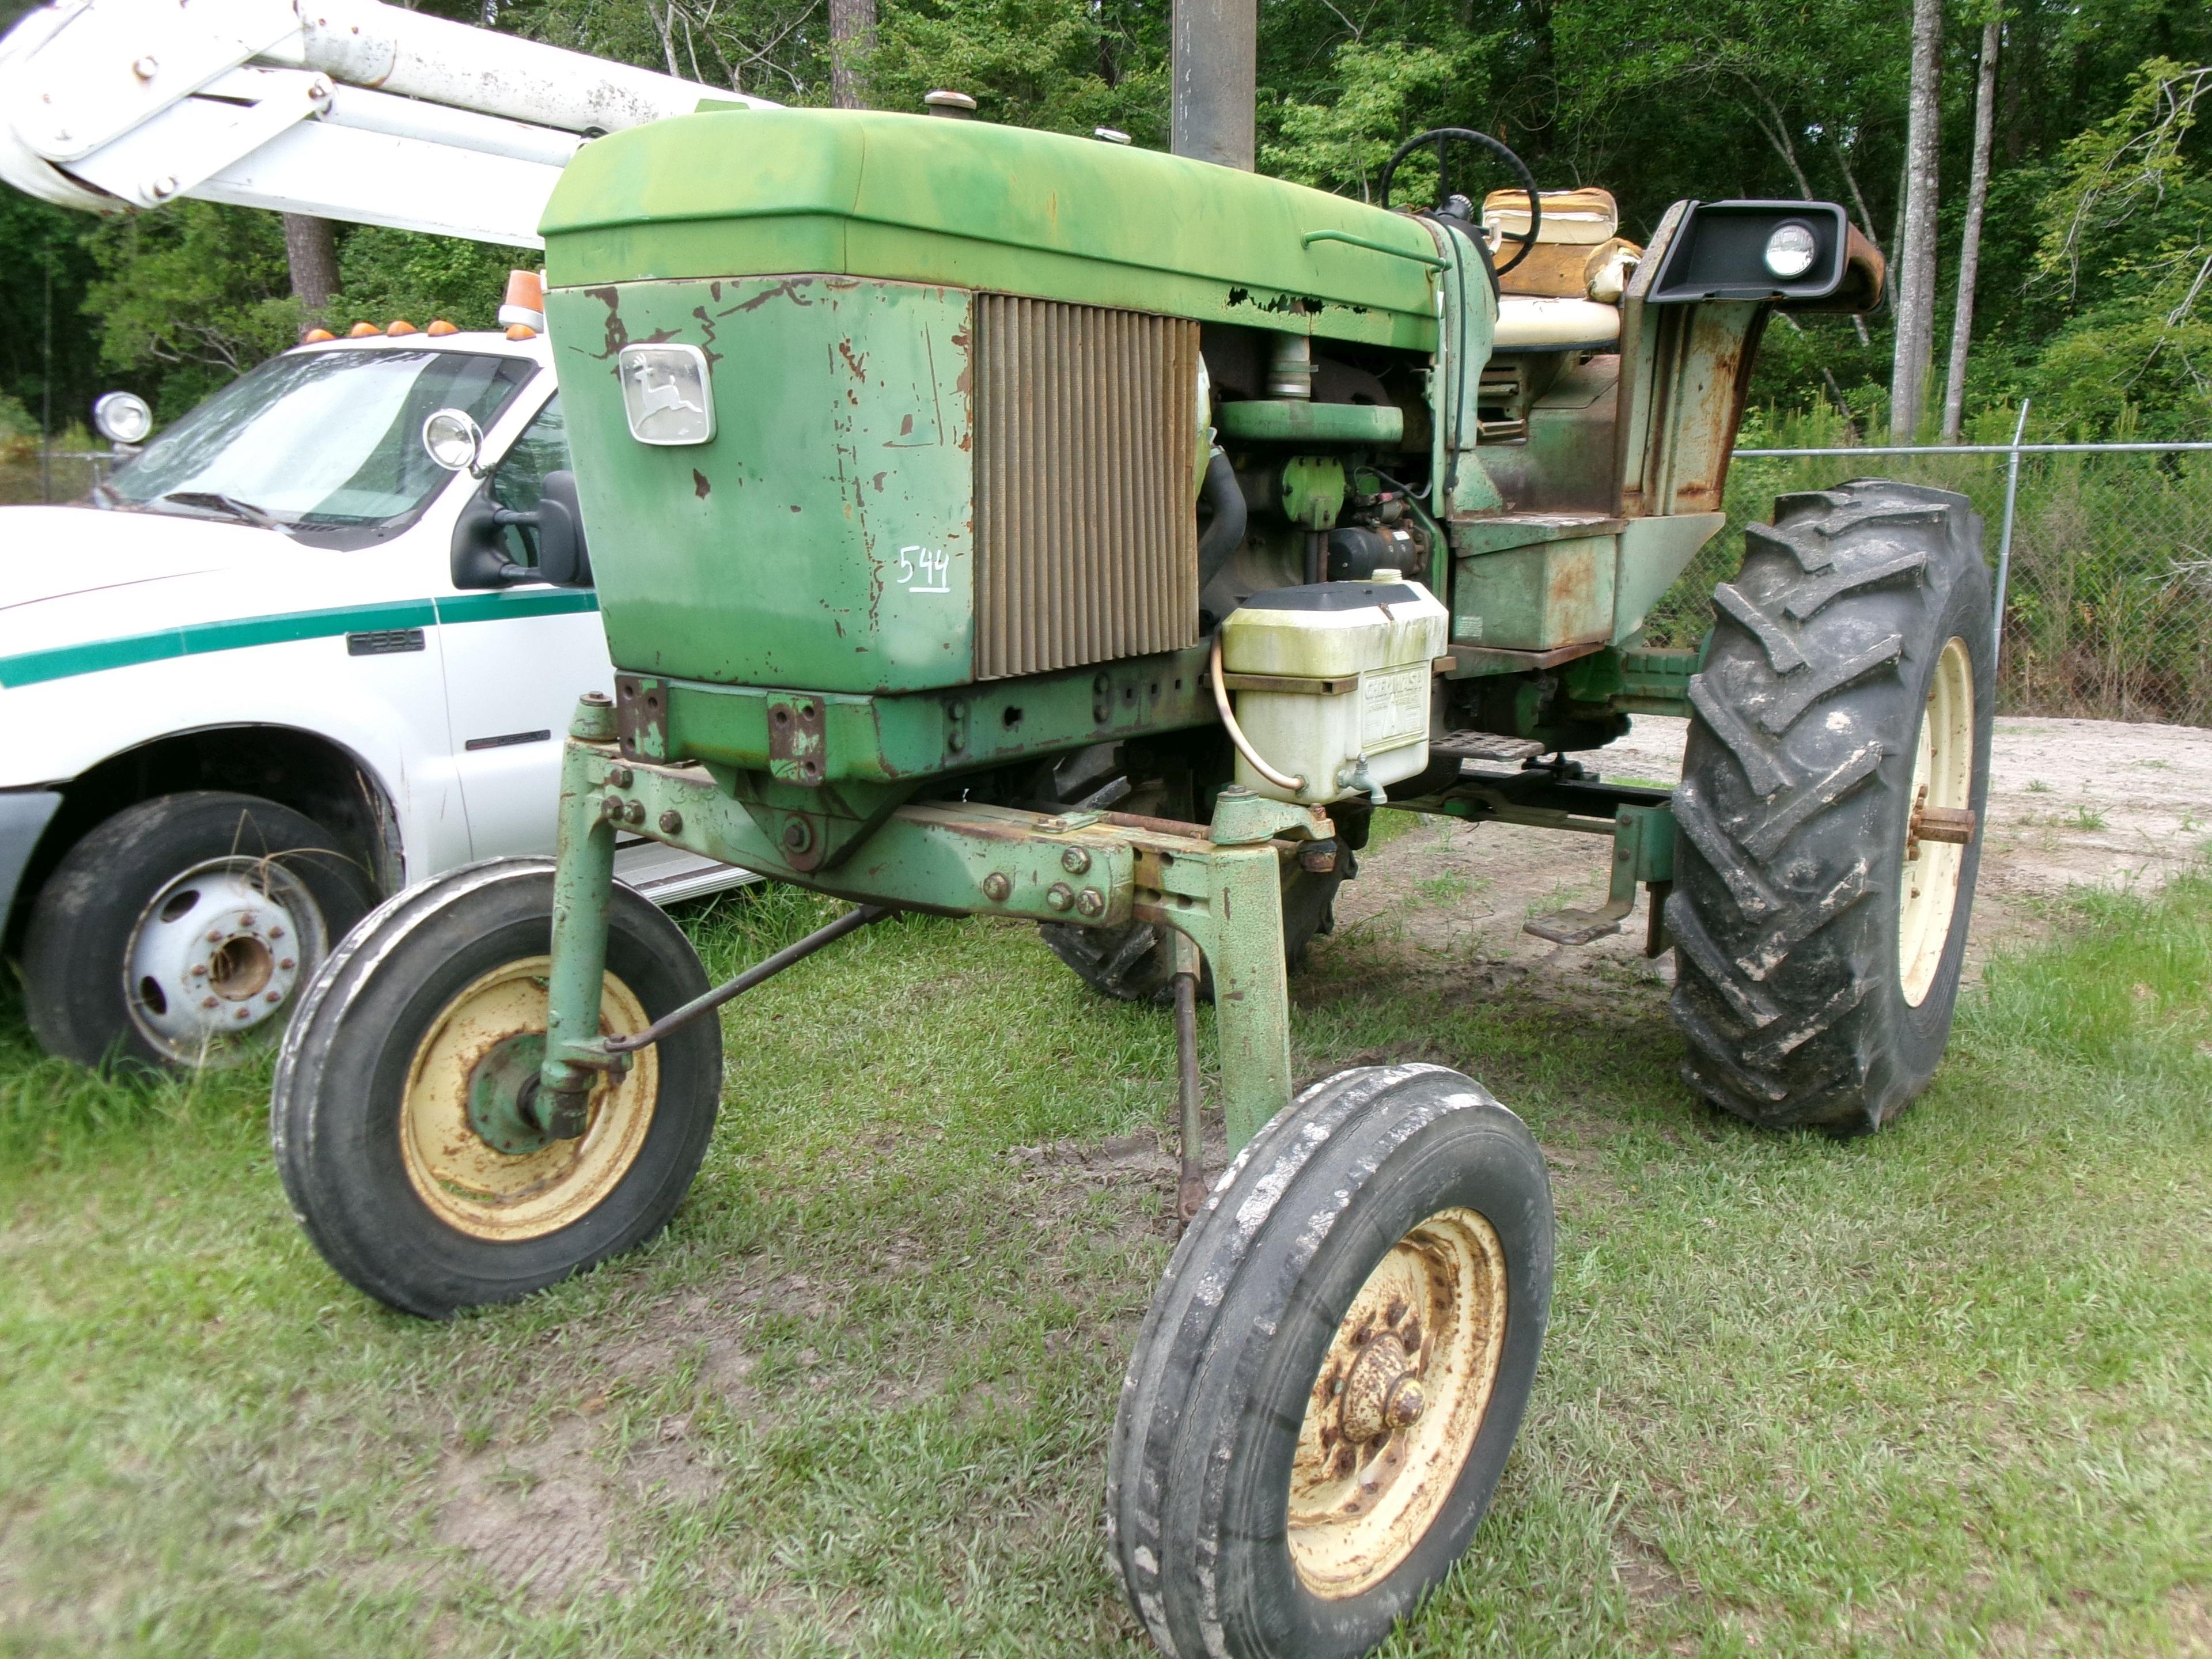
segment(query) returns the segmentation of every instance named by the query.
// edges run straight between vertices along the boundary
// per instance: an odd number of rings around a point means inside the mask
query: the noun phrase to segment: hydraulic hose
[[[1200,538],[1198,550],[1199,582],[1201,591],[1218,574],[1244,538],[1248,523],[1248,506],[1228,457],[1218,447],[1212,453],[1203,481],[1200,498],[1210,506],[1212,516]]]

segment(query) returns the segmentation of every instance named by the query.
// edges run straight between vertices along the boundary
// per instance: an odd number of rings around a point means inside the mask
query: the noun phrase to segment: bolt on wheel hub
[[[1388,1577],[1419,1545],[1445,1504],[1480,1428],[1498,1371],[1506,1322],[1506,1273],[1503,1246],[1487,1220],[1474,1211],[1456,1207],[1437,1212],[1407,1234],[1376,1265],[1340,1322],[1313,1385],[1293,1462],[1288,1511],[1288,1546],[1295,1568],[1308,1589],[1327,1599],[1357,1595]]]
[[[288,1005],[305,970],[321,957],[323,944],[319,911],[301,882],[270,860],[241,858],[212,860],[179,873],[160,890],[142,911],[125,951],[126,1004],[135,1024],[158,1049],[180,1062],[204,1062],[214,1044],[258,1030]]]

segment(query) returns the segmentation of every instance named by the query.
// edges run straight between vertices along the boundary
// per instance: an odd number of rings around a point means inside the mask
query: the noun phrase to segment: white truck
[[[613,679],[591,591],[534,580],[535,532],[491,514],[530,512],[567,453],[545,341],[459,332],[351,338],[303,346],[264,363],[175,423],[79,505],[0,507],[0,891],[32,1029],[48,1050],[92,1064],[112,1054],[184,1066],[223,1063],[276,1034],[326,950],[384,893],[476,858],[552,851],[560,739],[578,696]],[[745,878],[646,841],[620,856],[623,878],[663,903]],[[481,426],[478,468],[448,472],[426,453],[422,429],[441,410]]]
[[[224,1064],[276,1036],[324,954],[380,896],[470,860],[552,850],[560,740],[578,696],[612,682],[586,570],[543,581],[532,514],[567,454],[543,324],[537,331],[379,334],[304,345],[258,368],[159,435],[83,504],[0,508],[0,945],[18,964],[31,1028],[48,1050],[88,1063]],[[527,246],[560,168],[592,134],[715,103],[763,101],[364,0],[64,0],[27,14],[0,43],[0,179],[52,202],[110,215],[192,197]],[[663,903],[749,878],[644,842],[622,854],[623,878]]]

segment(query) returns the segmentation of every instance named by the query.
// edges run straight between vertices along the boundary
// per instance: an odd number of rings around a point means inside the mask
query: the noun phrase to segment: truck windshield
[[[286,353],[259,366],[175,422],[107,483],[106,497],[114,505],[167,513],[230,518],[290,531],[345,531],[403,525],[425,505],[450,476],[430,461],[418,436],[424,419],[439,408],[460,408],[487,428],[535,369],[527,360],[502,356],[431,349],[339,349]]]

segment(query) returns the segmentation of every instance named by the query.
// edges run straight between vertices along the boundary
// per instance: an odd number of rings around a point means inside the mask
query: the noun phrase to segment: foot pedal
[[[1596,912],[1566,909],[1528,920],[1524,925],[1522,932],[1553,943],[1564,945],[1583,945],[1620,931],[1622,921],[1634,907],[1632,898],[1626,900],[1610,900]]]

